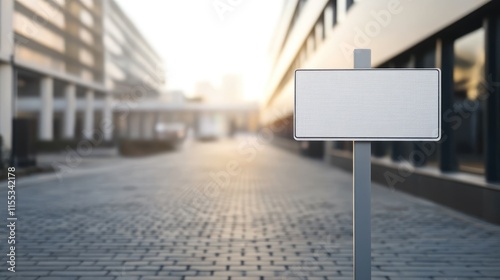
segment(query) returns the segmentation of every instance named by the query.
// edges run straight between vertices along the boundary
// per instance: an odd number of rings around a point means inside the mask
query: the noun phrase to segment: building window
[[[94,40],[93,36],[90,32],[83,28],[80,28],[79,33],[79,35],[80,39],[88,45],[92,46],[94,44]]]
[[[323,16],[321,16],[315,26],[315,32],[316,46],[320,46],[319,45],[325,38],[325,33]]]
[[[80,0],[82,4],[86,6],[87,8],[92,9],[94,8],[94,4],[93,0]]]
[[[299,0],[297,10],[298,10],[298,14],[300,14],[304,7],[307,1],[308,0]]]
[[[454,67],[453,71],[454,83],[454,100],[452,109],[453,113],[449,114],[448,118],[443,120],[450,122],[454,131],[456,147],[455,147],[460,170],[480,174],[484,173],[484,126],[485,116],[484,103],[482,82],[484,77],[485,41],[485,30],[481,28],[457,39],[454,43]]]
[[[88,81],[92,81],[94,80],[94,76],[92,72],[88,70],[82,69],[81,70],[80,77],[84,80]]]
[[[94,65],[94,57],[92,53],[90,51],[83,48],[80,48],[79,53],[79,61],[83,64],[88,65],[86,66],[93,67]]]
[[[115,39],[107,34],[105,34],[104,37],[104,43],[106,50],[110,53],[114,55],[119,56],[123,55],[123,49],[120,44],[121,43],[116,42]]]
[[[336,11],[337,9],[336,4],[337,6],[336,0],[330,0],[327,6],[324,11],[325,25],[326,28],[330,28],[337,24],[337,16]]]
[[[292,20],[290,24],[289,31],[292,30],[295,25],[295,24],[298,20],[303,9],[307,1],[308,0],[299,0],[293,15],[292,18]]]
[[[65,41],[63,37],[42,24],[35,21],[31,18],[24,15],[16,11],[13,16],[13,26],[16,33],[54,50],[61,53],[65,52]]]
[[[80,13],[80,21],[84,23],[85,25],[89,27],[93,27],[94,23],[94,20],[92,15],[88,12],[84,10],[81,10]]]
[[[359,1],[350,0],[346,0],[346,11],[349,10],[354,3],[354,2],[358,2]]]
[[[106,29],[107,33],[109,33],[118,44],[125,44],[126,39],[123,33],[114,21],[107,17],[105,17],[104,22],[105,27],[106,25]]]
[[[22,5],[37,15],[35,16],[29,16],[29,19],[35,24],[41,25],[45,25],[46,20],[61,29],[64,29],[66,24],[63,12],[59,9],[50,4],[46,1],[36,0],[37,1],[29,0],[18,0],[16,1],[22,4]]]

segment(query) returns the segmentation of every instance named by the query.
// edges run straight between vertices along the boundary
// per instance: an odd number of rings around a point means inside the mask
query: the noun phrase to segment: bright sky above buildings
[[[188,95],[193,94],[196,81],[209,81],[217,87],[224,75],[229,74],[241,75],[244,87],[243,92],[246,100],[258,100],[263,97],[270,67],[269,50],[271,38],[282,10],[283,0],[181,0],[115,0],[119,4],[165,61],[167,89],[181,89]]]

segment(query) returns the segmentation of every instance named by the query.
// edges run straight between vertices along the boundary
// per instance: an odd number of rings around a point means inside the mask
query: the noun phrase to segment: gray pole
[[[353,144],[353,271],[355,280],[367,280],[371,279],[371,142],[367,141],[354,141]],[[371,49],[354,49],[354,68],[371,68]]]

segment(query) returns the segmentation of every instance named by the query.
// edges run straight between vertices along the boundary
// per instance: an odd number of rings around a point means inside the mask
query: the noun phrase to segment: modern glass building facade
[[[420,142],[372,142],[374,180],[436,201],[495,222],[500,222],[500,93],[500,7],[497,1],[423,1],[385,0],[363,1],[335,0],[310,1],[304,0],[288,0],[285,5],[281,20],[275,34],[271,52],[275,60],[273,72],[269,82],[268,95],[263,121],[265,125],[282,124],[288,128],[280,133],[286,139],[292,139],[293,119],[293,73],[296,68],[352,68],[352,49],[357,48],[372,48],[372,67],[407,68],[440,68],[442,72],[442,115],[443,139],[439,144]],[[296,144],[303,153],[324,157],[329,163],[351,169],[352,142],[311,142]],[[411,176],[400,170],[410,162]]]

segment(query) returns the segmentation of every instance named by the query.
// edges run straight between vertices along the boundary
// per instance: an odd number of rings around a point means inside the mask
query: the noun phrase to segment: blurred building
[[[354,48],[372,48],[372,67],[409,68],[442,68],[442,113],[443,141],[438,144],[417,142],[372,142],[373,164],[373,180],[437,201],[476,216],[500,223],[500,101],[500,7],[498,1],[478,0],[443,0],[437,1],[377,0],[363,1],[341,0],[287,0],[275,34],[271,49],[274,65],[269,82],[266,103],[262,118],[263,125],[284,128],[277,132],[288,146],[292,143],[294,70],[298,68],[352,68],[353,62],[352,52]],[[348,169],[352,168],[352,142],[305,142],[294,146],[306,154],[324,157],[329,163]]]
[[[239,102],[244,99],[243,98],[243,84],[240,76],[238,75],[225,75],[222,79],[220,90],[221,99],[227,102]]]
[[[200,81],[196,83],[194,91],[194,95],[200,97],[204,102],[211,103],[238,103],[243,101],[243,85],[241,77],[239,75],[229,74],[224,76],[223,76],[219,85],[215,85],[209,81]]]
[[[28,137],[41,141],[74,140],[100,134],[106,142],[113,138],[113,112],[117,100],[137,100],[138,98],[158,96],[164,83],[163,62],[114,0],[1,0],[0,8],[0,133],[3,137],[6,148],[12,148],[13,131],[12,118],[30,120],[34,123],[36,132]]]
[[[115,97],[120,99],[149,98],[158,97],[165,83],[165,75],[163,62],[161,58],[142,36],[140,32],[128,18],[115,1],[104,1],[103,5],[106,12],[104,19],[104,25],[105,29],[104,36],[105,70],[106,75],[105,80],[105,84]]]
[[[181,104],[185,103],[187,99],[185,94],[184,91],[180,90],[170,90],[166,92],[163,98],[165,100],[169,103],[177,104]]]
[[[218,91],[214,85],[209,81],[200,81],[195,84],[194,95],[195,96],[199,98],[204,102],[212,102],[216,99],[218,95]]]

